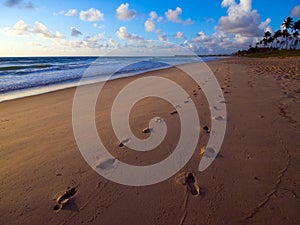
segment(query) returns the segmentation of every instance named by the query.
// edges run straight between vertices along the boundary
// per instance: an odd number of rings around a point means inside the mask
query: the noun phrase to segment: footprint
[[[63,194],[58,196],[55,200],[56,200],[56,204],[53,209],[53,210],[58,211],[60,211],[70,200],[77,192],[77,187],[73,187],[69,189]]]
[[[204,149],[206,150],[203,152],[203,156],[207,157],[208,158],[212,158],[217,156],[216,152],[215,151],[212,147],[208,147]]]
[[[217,121],[226,121],[224,120],[226,119],[221,116],[217,116],[219,117],[215,117],[211,118]]]
[[[96,166],[97,170],[98,168],[104,170],[112,169],[114,166],[115,160],[117,159],[113,158],[109,158],[104,160],[103,160],[97,165]]]
[[[161,118],[157,118],[155,121],[155,122],[162,123],[165,121]]]
[[[151,133],[153,130],[153,128],[144,128],[142,131],[142,133]]]
[[[189,190],[191,194],[195,196],[199,195],[199,186],[198,186],[195,178],[193,174],[194,173],[188,173],[187,177],[186,177],[185,181]]]
[[[129,138],[123,140],[119,143],[119,147],[121,147],[125,146],[125,145],[129,140]]]
[[[205,129],[206,133],[210,133],[210,128],[208,126],[204,126],[203,129],[204,131]]]
[[[187,191],[191,193],[192,195],[197,196],[200,194],[200,189],[198,185],[194,175],[192,174],[194,173],[187,173],[183,172],[181,173],[176,175],[175,180],[177,184],[182,185],[186,185],[187,187]]]

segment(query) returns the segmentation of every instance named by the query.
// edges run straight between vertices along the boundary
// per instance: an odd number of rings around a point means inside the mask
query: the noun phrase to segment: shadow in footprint
[[[58,195],[58,197],[54,200],[56,200],[56,204],[53,209],[53,210],[58,211],[60,211],[68,202],[69,204],[70,199],[77,193],[77,187],[73,187],[69,189],[63,194],[62,195]]]
[[[187,178],[186,176],[185,181],[187,185],[188,189],[191,194],[195,196],[199,195],[200,191],[199,193],[199,186],[198,186],[195,178],[193,174],[194,173],[188,173]]]

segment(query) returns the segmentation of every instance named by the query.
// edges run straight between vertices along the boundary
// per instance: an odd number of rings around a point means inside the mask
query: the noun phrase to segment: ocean
[[[4,57],[0,58],[0,102],[17,98],[29,96],[67,88],[76,86],[84,74],[85,83],[90,83],[102,81],[108,79],[113,79],[136,75],[143,72],[166,68],[176,65],[187,63],[191,63],[199,61],[210,61],[217,60],[219,57],[207,57],[201,58],[193,56],[190,57],[184,56],[172,57]],[[120,65],[127,65],[121,69]],[[89,73],[85,73],[88,69]]]

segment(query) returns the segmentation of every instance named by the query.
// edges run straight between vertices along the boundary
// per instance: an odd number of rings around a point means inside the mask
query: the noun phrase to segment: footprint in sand
[[[53,209],[53,210],[58,211],[60,211],[70,200],[77,192],[77,187],[73,187],[69,189],[63,194],[58,196],[55,200],[56,200],[56,204]]]
[[[146,134],[147,133],[151,133],[153,130],[153,128],[145,128],[142,130],[143,131],[141,132]]]
[[[195,196],[199,195],[199,186],[198,186],[195,178],[193,174],[194,173],[188,173],[187,177],[185,178],[185,182],[187,186],[190,193]]]
[[[216,152],[215,151],[212,147],[208,147],[203,151],[201,152],[203,152],[203,156],[207,157],[208,158],[212,158],[217,156]]]
[[[154,121],[158,123],[163,123],[165,121],[161,118],[158,118]]]
[[[209,127],[208,126],[204,126],[203,129],[204,131],[205,129],[206,133],[210,133],[211,132]]]
[[[200,189],[198,185],[195,177],[193,173],[186,173],[185,172],[178,174],[176,177],[176,183],[182,185],[187,185],[187,188],[188,192],[195,196],[198,196],[200,193]]]
[[[123,140],[119,143],[119,147],[121,147],[125,146],[125,145],[129,140],[129,138]]]
[[[213,117],[214,120],[219,121],[224,121],[226,119],[221,116],[217,116],[219,117]]]
[[[116,160],[115,158],[110,158],[103,160],[98,163],[98,165],[96,165],[97,170],[98,169],[107,170],[114,168],[114,164]]]

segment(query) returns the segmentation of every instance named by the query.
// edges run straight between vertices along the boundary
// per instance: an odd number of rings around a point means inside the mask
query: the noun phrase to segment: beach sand
[[[73,88],[35,96],[0,103],[0,224],[122,224],[213,224],[300,224],[300,218],[300,81],[300,58],[280,59],[263,59],[229,58],[208,64],[222,87],[226,101],[227,113],[227,128],[224,142],[217,158],[207,170],[199,173],[198,166],[201,158],[200,149],[206,145],[210,134],[201,129],[200,138],[195,152],[188,164],[177,174],[158,184],[142,187],[131,187],[111,182],[97,174],[84,160],[77,146],[72,129],[72,106],[75,89]],[[137,76],[112,81],[107,83],[97,103],[95,116],[98,132],[105,145],[116,158],[130,164],[139,165],[148,165],[162,160],[171,154],[178,141],[180,125],[178,114],[169,114],[175,110],[170,104],[156,98],[147,98],[135,105],[130,116],[130,123],[133,133],[140,138],[149,137],[141,131],[147,127],[150,119],[155,116],[163,117],[168,126],[168,133],[162,144],[153,151],[143,152],[130,151],[125,147],[121,148],[112,128],[110,117],[112,102],[117,93],[128,83],[141,76]],[[147,73],[142,76],[157,75],[171,78],[183,87],[188,93],[198,109],[201,127],[211,126],[208,104],[202,91],[181,71],[175,68],[171,68]],[[193,173],[200,190],[199,196],[191,195],[191,189],[181,183],[178,177],[187,173]],[[57,197],[74,187],[77,193],[59,210],[54,210]]]

